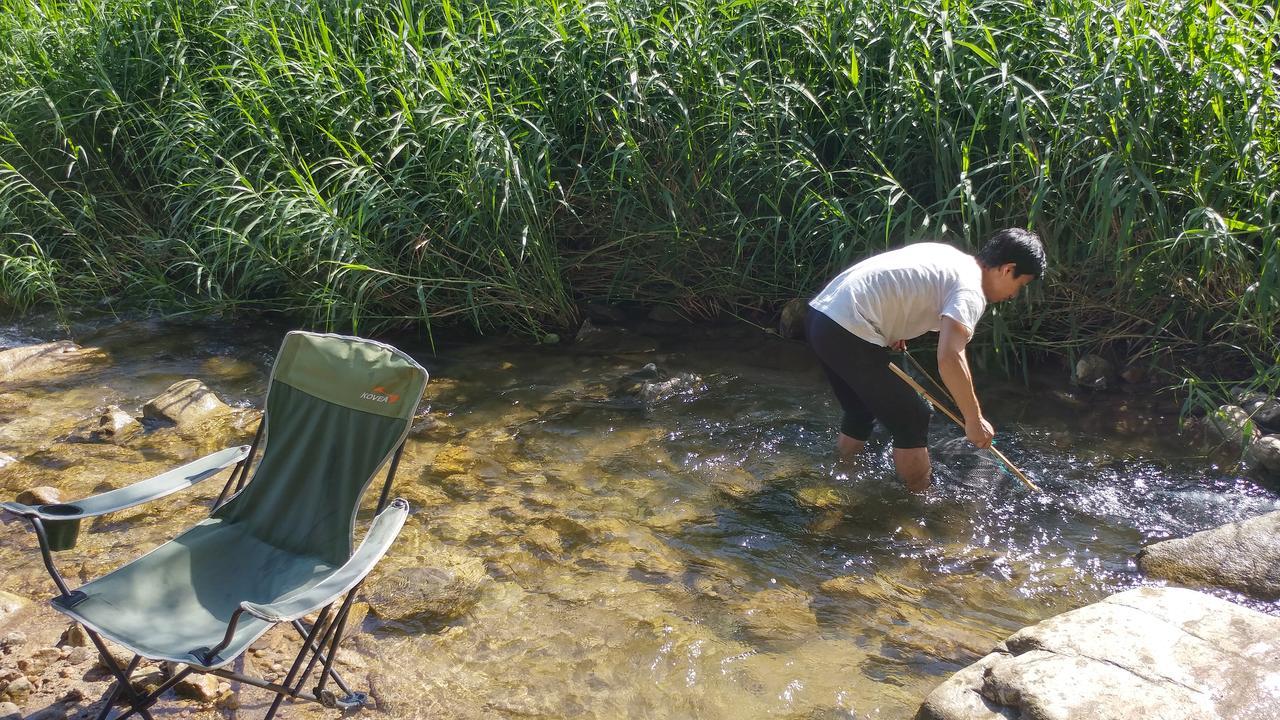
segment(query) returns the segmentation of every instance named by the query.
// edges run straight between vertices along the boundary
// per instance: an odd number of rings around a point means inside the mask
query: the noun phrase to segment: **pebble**
[[[90,642],[88,635],[84,629],[77,623],[73,623],[62,633],[57,645],[64,646],[79,647],[88,646]]]
[[[27,642],[27,638],[25,634],[19,631],[13,631],[4,636],[0,641],[0,649],[7,651],[19,646],[23,645]]]
[[[34,689],[32,683],[24,676],[21,676],[11,681],[3,691],[3,695],[7,697],[9,701],[18,704],[25,703]]]
[[[20,492],[15,498],[18,503],[34,506],[49,504],[56,504],[60,502],[61,498],[59,490],[55,488],[47,486],[39,486]]]
[[[219,692],[219,681],[217,676],[205,674],[193,674],[178,682],[174,689],[176,695],[204,702],[211,702],[217,699]]]

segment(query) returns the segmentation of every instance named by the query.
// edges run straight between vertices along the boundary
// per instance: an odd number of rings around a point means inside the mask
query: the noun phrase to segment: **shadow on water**
[[[1054,386],[980,385],[1004,452],[1046,491],[1034,495],[939,416],[931,428],[936,485],[924,497],[907,493],[893,476],[890,447],[879,433],[856,463],[836,463],[831,447],[837,408],[801,346],[744,334],[717,335],[696,330],[649,343],[654,352],[615,354],[484,341],[430,353],[401,342],[430,369],[429,418],[413,435],[401,468],[401,487],[416,513],[387,560],[397,568],[431,568],[432,581],[447,585],[475,570],[464,612],[400,621],[367,620],[360,646],[369,656],[371,683],[403,697],[400,716],[910,718],[927,691],[1022,626],[1143,582],[1130,559],[1144,545],[1280,508],[1278,494],[1193,458],[1172,417],[1125,399],[1079,397]],[[110,363],[6,402],[55,404],[57,424],[88,415],[97,404],[112,401],[131,411],[178,379],[198,376],[233,405],[257,404],[281,330],[140,325],[98,332]],[[70,461],[39,425],[26,424],[22,435],[4,434],[1,450],[20,458],[24,476],[0,469],[4,493],[35,477],[82,488],[83,461]],[[135,531],[135,541],[86,540],[86,552],[101,551],[81,572],[91,575],[160,541],[199,513],[199,496],[173,520],[142,517],[102,525]],[[11,524],[0,535],[7,590],[36,594],[41,568],[23,552],[29,540]],[[159,469],[174,453],[154,432],[129,447],[94,451],[135,475]],[[40,332],[8,327],[0,340],[29,339]]]

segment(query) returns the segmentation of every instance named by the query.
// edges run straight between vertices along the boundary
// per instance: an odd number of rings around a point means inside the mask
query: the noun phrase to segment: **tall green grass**
[[[380,325],[461,323],[526,331],[571,326],[583,298],[670,303],[692,314],[758,312],[812,291],[842,266],[875,251],[917,239],[942,238],[972,247],[1001,225],[1030,225],[1048,241],[1053,275],[1027,303],[999,312],[984,338],[989,356],[1013,367],[1029,352],[1104,350],[1153,360],[1209,350],[1236,363],[1275,366],[1280,318],[1280,74],[1280,23],[1273,0],[1136,1],[1058,0],[450,0],[383,2],[344,0],[0,0],[0,307],[19,312],[39,304],[151,306],[170,312],[284,311],[310,322],[358,330]]]

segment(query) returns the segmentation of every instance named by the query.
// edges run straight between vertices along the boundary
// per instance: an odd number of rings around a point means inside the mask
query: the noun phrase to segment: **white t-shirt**
[[[972,332],[986,307],[981,281],[981,269],[974,257],[948,245],[937,243],[918,243],[871,257],[848,268],[829,283],[809,304],[858,337],[876,345],[887,346],[898,340],[909,340],[930,331],[940,331],[942,315],[953,318]]]

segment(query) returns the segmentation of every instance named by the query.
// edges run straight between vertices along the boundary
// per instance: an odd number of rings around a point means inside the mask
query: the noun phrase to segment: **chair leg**
[[[145,697],[134,690],[130,682],[131,673],[137,668],[142,658],[136,654],[126,668],[122,669],[108,650],[99,635],[87,626],[83,626],[87,634],[99,652],[102,662],[106,667],[116,678],[116,686],[109,697],[106,705],[99,716],[99,720],[105,720],[117,696],[123,694],[131,706],[137,709],[138,705]],[[152,720],[150,715],[144,708],[137,711],[147,720]]]
[[[319,630],[323,626],[332,606],[331,605],[323,608],[309,632],[305,635],[303,646],[294,661],[282,684],[286,687],[291,687],[307,654],[312,651],[318,651],[314,644],[315,637]],[[277,693],[269,710],[263,720],[272,720],[279,708],[285,696],[281,693]],[[300,624],[295,623],[294,627],[301,631]],[[298,679],[298,687],[301,688],[302,679]],[[290,694],[297,694],[295,690]]]
[[[173,675],[153,691],[140,698],[138,702],[132,706],[130,710],[119,716],[114,720],[123,720],[136,712],[149,720],[150,716],[147,709],[158,700],[160,696],[186,677],[194,672],[194,668],[188,667]]]
[[[335,683],[341,688],[344,693],[351,694],[352,690],[344,681],[336,669],[329,673]],[[313,643],[313,649],[317,651],[318,655],[318,662],[323,663],[327,661],[327,655],[321,646]],[[294,621],[293,624],[298,633],[305,638],[307,635],[307,631],[304,625],[299,621]]]

